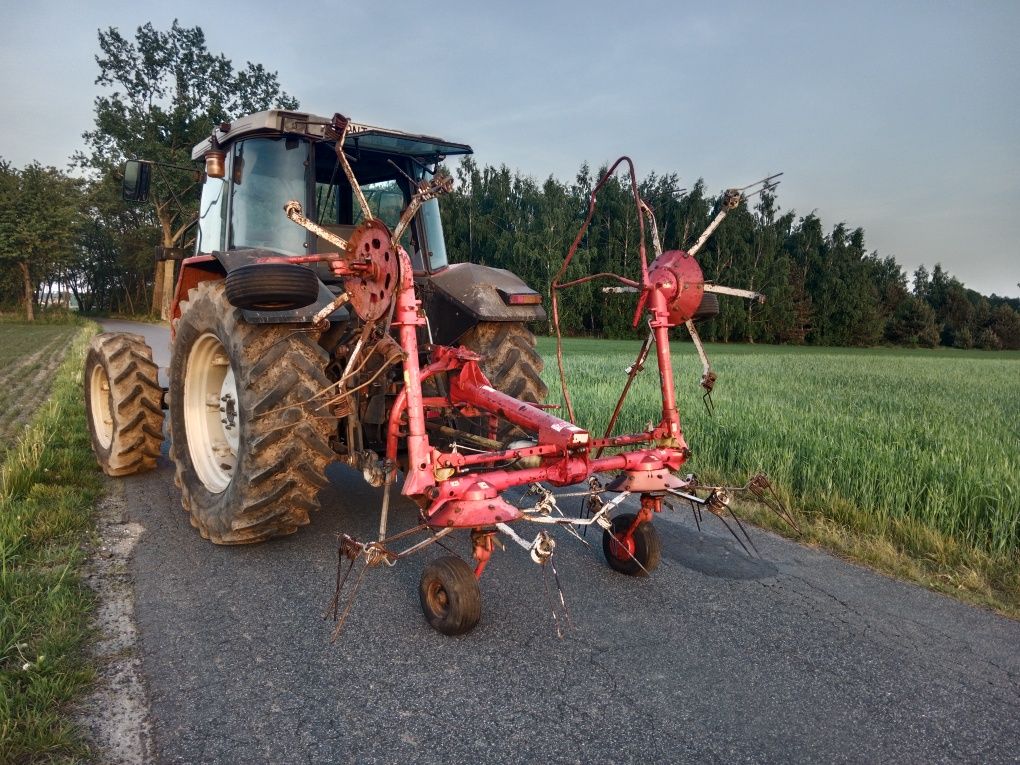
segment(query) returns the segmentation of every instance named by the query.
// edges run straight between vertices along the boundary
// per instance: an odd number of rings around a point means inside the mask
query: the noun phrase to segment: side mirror
[[[136,202],[144,202],[148,200],[151,175],[151,163],[135,160],[128,160],[124,166],[124,174],[122,188],[122,196],[125,201]]]

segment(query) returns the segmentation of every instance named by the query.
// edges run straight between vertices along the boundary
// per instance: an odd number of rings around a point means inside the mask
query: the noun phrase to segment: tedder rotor
[[[450,190],[449,177],[421,171],[423,156],[411,154],[392,176],[403,194],[403,209],[386,220],[354,168],[385,169],[369,152],[371,130],[335,114],[311,139],[314,163],[334,185],[307,204],[291,196],[272,213],[318,244],[302,253],[280,247],[230,247],[228,234],[216,229],[224,248],[181,269],[175,318],[170,390],[172,452],[186,506],[203,535],[224,543],[255,541],[291,531],[306,520],[329,460],[346,462],[383,490],[378,535],[369,541],[341,535],[340,557],[365,569],[385,564],[390,566],[460,530],[470,533],[473,561],[444,556],[426,566],[420,582],[420,603],[429,625],[448,635],[472,630],[482,614],[478,582],[501,536],[525,549],[535,563],[552,566],[556,541],[549,528],[602,528],[604,554],[611,568],[628,575],[649,575],[660,562],[660,541],[651,520],[674,501],[688,502],[699,524],[703,508],[723,519],[729,513],[748,542],[754,544],[729,506],[734,488],[702,485],[680,472],[691,453],[682,430],[669,342],[670,329],[686,327],[702,362],[702,385],[709,394],[716,380],[693,323],[712,293],[764,300],[760,294],[706,283],[696,255],[727,214],[748,197],[774,185],[776,176],[725,194],[719,212],[689,251],[662,249],[653,211],[639,195],[633,163],[624,156],[611,167],[591,192],[588,213],[550,287],[566,420],[541,401],[546,390],[537,382],[508,384],[509,366],[494,368],[490,359],[509,346],[535,353],[518,326],[545,314],[496,314],[458,332],[444,331],[452,315],[435,310],[432,285],[446,277],[422,264],[436,197]],[[639,296],[632,325],[648,329],[605,432],[598,436],[576,422],[563,365],[558,305],[560,291],[604,278]],[[626,167],[640,230],[637,275],[598,274],[563,280],[592,219],[600,190],[620,167]],[[124,457],[104,461],[128,427],[110,380],[138,377],[115,366],[117,353],[134,359],[149,381],[152,356],[136,336],[117,345],[103,336],[109,349],[97,344],[87,360],[87,397],[97,455],[107,472],[130,472]],[[642,432],[617,434],[614,429],[631,385],[653,351],[661,388],[661,418]],[[396,534],[389,534],[390,497],[396,486],[417,508],[417,524]],[[505,271],[483,277],[486,284],[502,278],[505,308],[534,305],[533,292]],[[762,474],[742,487],[792,523]],[[232,200],[256,180],[237,151],[232,154]],[[202,144],[209,176],[224,175],[222,136]],[[151,467],[157,422],[150,404],[140,411],[148,456],[136,469]],[[333,610],[339,632],[357,590],[341,613],[341,589],[347,577],[339,572]],[[565,515],[556,503],[566,496],[583,496],[581,515]],[[348,226],[324,224],[323,207],[343,211],[346,203]],[[223,212],[230,231],[253,223],[232,218],[235,202]],[[521,507],[503,496],[514,487],[528,487]],[[336,163],[325,175],[319,143],[328,146]],[[488,332],[498,339],[496,347],[467,342]],[[555,495],[550,487],[577,486],[580,492]],[[633,494],[638,508],[624,512],[624,504]],[[655,256],[648,262],[645,240],[651,239]],[[273,375],[288,375],[286,383],[270,384]]]

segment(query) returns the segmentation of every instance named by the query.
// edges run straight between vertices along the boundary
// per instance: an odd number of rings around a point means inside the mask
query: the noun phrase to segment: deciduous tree
[[[21,294],[27,320],[33,321],[36,284],[52,279],[73,256],[75,239],[80,218],[81,182],[52,167],[44,167],[34,162],[19,171],[0,159],[0,261],[15,269],[21,284]]]
[[[83,134],[90,153],[78,155],[78,162],[102,174],[110,174],[127,158],[140,158],[183,167],[191,166],[190,151],[192,146],[208,136],[216,125],[239,115],[273,107],[294,109],[299,103],[280,88],[278,74],[250,61],[238,70],[225,55],[210,53],[201,27],[184,28],[175,20],[168,31],[157,30],[150,22],[137,29],[133,40],[123,36],[116,27],[98,32],[101,54],[95,58],[100,70],[96,83],[106,91],[95,99],[95,128]],[[194,217],[194,189],[187,188],[187,175],[175,177],[157,167],[151,197],[154,220],[164,247],[180,246]],[[154,282],[153,307],[167,317],[172,293],[173,261],[160,262]]]

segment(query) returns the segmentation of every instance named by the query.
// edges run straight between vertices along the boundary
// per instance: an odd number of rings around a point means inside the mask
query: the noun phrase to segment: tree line
[[[129,39],[113,27],[100,32],[94,127],[83,134],[85,148],[72,159],[73,173],[33,163],[19,169],[0,159],[0,309],[22,308],[30,319],[36,306],[74,300],[85,313],[166,314],[172,289],[173,262],[153,263],[154,246],[189,247],[189,225],[197,209],[198,171],[191,171],[190,149],[223,121],[264,108],[298,108],[298,102],[281,89],[276,73],[250,62],[237,69],[224,55],[209,52],[201,27],[184,28],[175,21],[166,32],[145,24]],[[1020,300],[979,295],[937,265],[916,270],[911,281],[895,259],[866,250],[863,230],[840,223],[827,232],[818,216],[782,212],[772,191],[732,211],[698,256],[707,279],[726,285],[759,290],[768,296],[764,306],[724,296],[719,316],[704,323],[702,335],[712,341],[866,346],[881,344],[1020,349]],[[546,293],[586,212],[589,193],[601,174],[584,164],[570,183],[549,176],[543,183],[503,166],[481,166],[469,157],[454,168],[454,192],[440,199],[451,260],[477,262],[510,270]],[[636,277],[638,225],[627,178],[618,176],[605,185],[591,226],[573,262],[568,278],[606,271]],[[690,190],[681,189],[677,175],[652,173],[639,181],[640,194],[654,210],[665,249],[688,248],[716,213],[722,194],[712,196],[701,179]],[[600,283],[589,283],[562,294],[562,327],[567,333],[605,337],[630,336],[635,296],[602,293]],[[149,205],[127,205],[120,199],[119,167],[133,156],[157,161]]]
[[[234,117],[269,108],[296,109],[299,103],[280,88],[277,74],[252,61],[239,68],[223,55],[209,52],[201,27],[183,27],[175,20],[165,32],[145,23],[129,38],[113,27],[98,32],[97,79],[101,92],[94,101],[94,126],[83,134],[84,148],[71,159],[71,172],[32,163],[18,170],[0,158],[0,307],[9,309],[19,304],[30,319],[37,305],[51,303],[55,292],[66,304],[72,296],[80,309],[87,312],[167,315],[173,288],[174,261],[153,262],[156,244],[169,248],[194,246],[192,223],[198,207],[199,169],[191,162],[191,147],[210,135],[215,126]],[[120,167],[130,157],[154,161],[149,205],[126,205],[120,198]]]
[[[891,345],[996,349],[1020,349],[1020,299],[985,296],[967,288],[940,265],[918,268],[911,280],[894,258],[866,249],[864,231],[839,223],[827,231],[815,213],[798,217],[794,211],[781,212],[774,191],[769,191],[732,211],[698,255],[706,278],[719,284],[761,291],[767,298],[764,305],[722,296],[719,316],[704,323],[700,333],[709,341],[856,346]],[[454,170],[454,192],[441,200],[447,248],[452,258],[509,269],[546,293],[586,213],[592,187],[604,173],[583,165],[571,184],[550,176],[543,182],[503,166],[481,166],[468,157]],[[639,274],[637,242],[639,231],[628,177],[616,176],[601,190],[593,220],[566,279],[610,271],[635,279]],[[708,194],[704,180],[682,190],[677,174],[650,174],[638,182],[640,194],[654,210],[664,249],[689,249],[718,210],[723,196]],[[610,337],[631,336],[635,295],[603,294],[601,282],[592,282],[561,293],[561,327],[570,334]]]

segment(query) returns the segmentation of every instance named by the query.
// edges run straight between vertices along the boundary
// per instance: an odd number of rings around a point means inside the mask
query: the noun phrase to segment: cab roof
[[[348,128],[347,146],[357,149],[414,157],[426,161],[438,161],[447,156],[472,154],[473,150],[469,145],[451,142],[435,137],[416,134],[351,122]],[[267,110],[240,117],[215,129],[214,134],[219,144],[226,145],[240,138],[261,135],[299,135],[315,140],[325,140],[325,132],[332,119],[302,112],[278,110]],[[200,160],[212,146],[210,137],[194,146],[191,156],[193,160]]]

